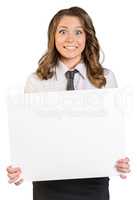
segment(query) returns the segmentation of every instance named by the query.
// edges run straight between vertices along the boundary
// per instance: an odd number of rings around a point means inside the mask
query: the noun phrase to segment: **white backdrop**
[[[128,176],[127,180],[123,180],[118,177],[111,177],[110,188],[111,200],[122,199],[128,200],[131,199],[137,199],[136,188],[137,169],[136,171],[137,162],[136,158],[137,154],[136,141],[136,134],[137,130],[135,124],[136,103],[137,95],[135,90],[137,69],[136,68],[137,64],[135,52],[136,54],[137,38],[136,40],[137,31],[135,18],[137,18],[135,0],[90,0],[60,0],[56,1],[36,0],[5,0],[0,2],[0,83],[0,199],[18,199],[22,200],[27,199],[32,199],[32,184],[29,182],[25,182],[20,186],[11,185],[7,183],[6,166],[10,164],[9,151],[7,119],[7,114],[5,98],[7,88],[19,84],[24,84],[29,74],[33,72],[36,69],[38,60],[45,51],[47,46],[47,30],[50,19],[58,10],[72,6],[79,6],[85,9],[90,15],[93,21],[97,34],[98,39],[105,54],[105,59],[103,66],[108,68],[115,73],[119,87],[125,87],[129,86],[133,88],[133,93],[124,100],[122,102],[126,108],[129,107],[131,97],[132,99],[132,108],[127,109],[127,125],[126,129],[127,137],[127,154],[131,160],[131,165],[132,173]]]

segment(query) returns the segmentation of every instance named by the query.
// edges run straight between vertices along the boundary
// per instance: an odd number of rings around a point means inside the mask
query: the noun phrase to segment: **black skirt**
[[[109,179],[108,177],[104,177],[102,178],[95,178],[77,179],[61,180],[51,181],[47,181],[33,182],[33,200],[109,200]]]

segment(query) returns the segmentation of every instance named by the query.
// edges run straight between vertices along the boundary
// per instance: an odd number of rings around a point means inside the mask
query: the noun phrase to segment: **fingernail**
[[[129,161],[129,158],[127,156],[125,159],[127,160],[125,161]]]

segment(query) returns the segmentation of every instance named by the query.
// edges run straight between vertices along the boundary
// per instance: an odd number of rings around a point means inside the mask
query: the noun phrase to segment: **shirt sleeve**
[[[35,74],[31,74],[26,81],[26,83],[24,89],[24,93],[33,93],[37,92],[37,83],[36,85],[37,79]]]
[[[105,88],[117,88],[118,86],[116,78],[114,74],[111,70],[106,69],[105,68],[104,73],[106,79],[106,83]]]

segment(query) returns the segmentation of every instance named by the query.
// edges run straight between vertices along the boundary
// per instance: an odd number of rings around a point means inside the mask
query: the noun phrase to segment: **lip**
[[[75,46],[64,46],[65,49],[74,50],[72,49],[77,49],[79,47]]]

